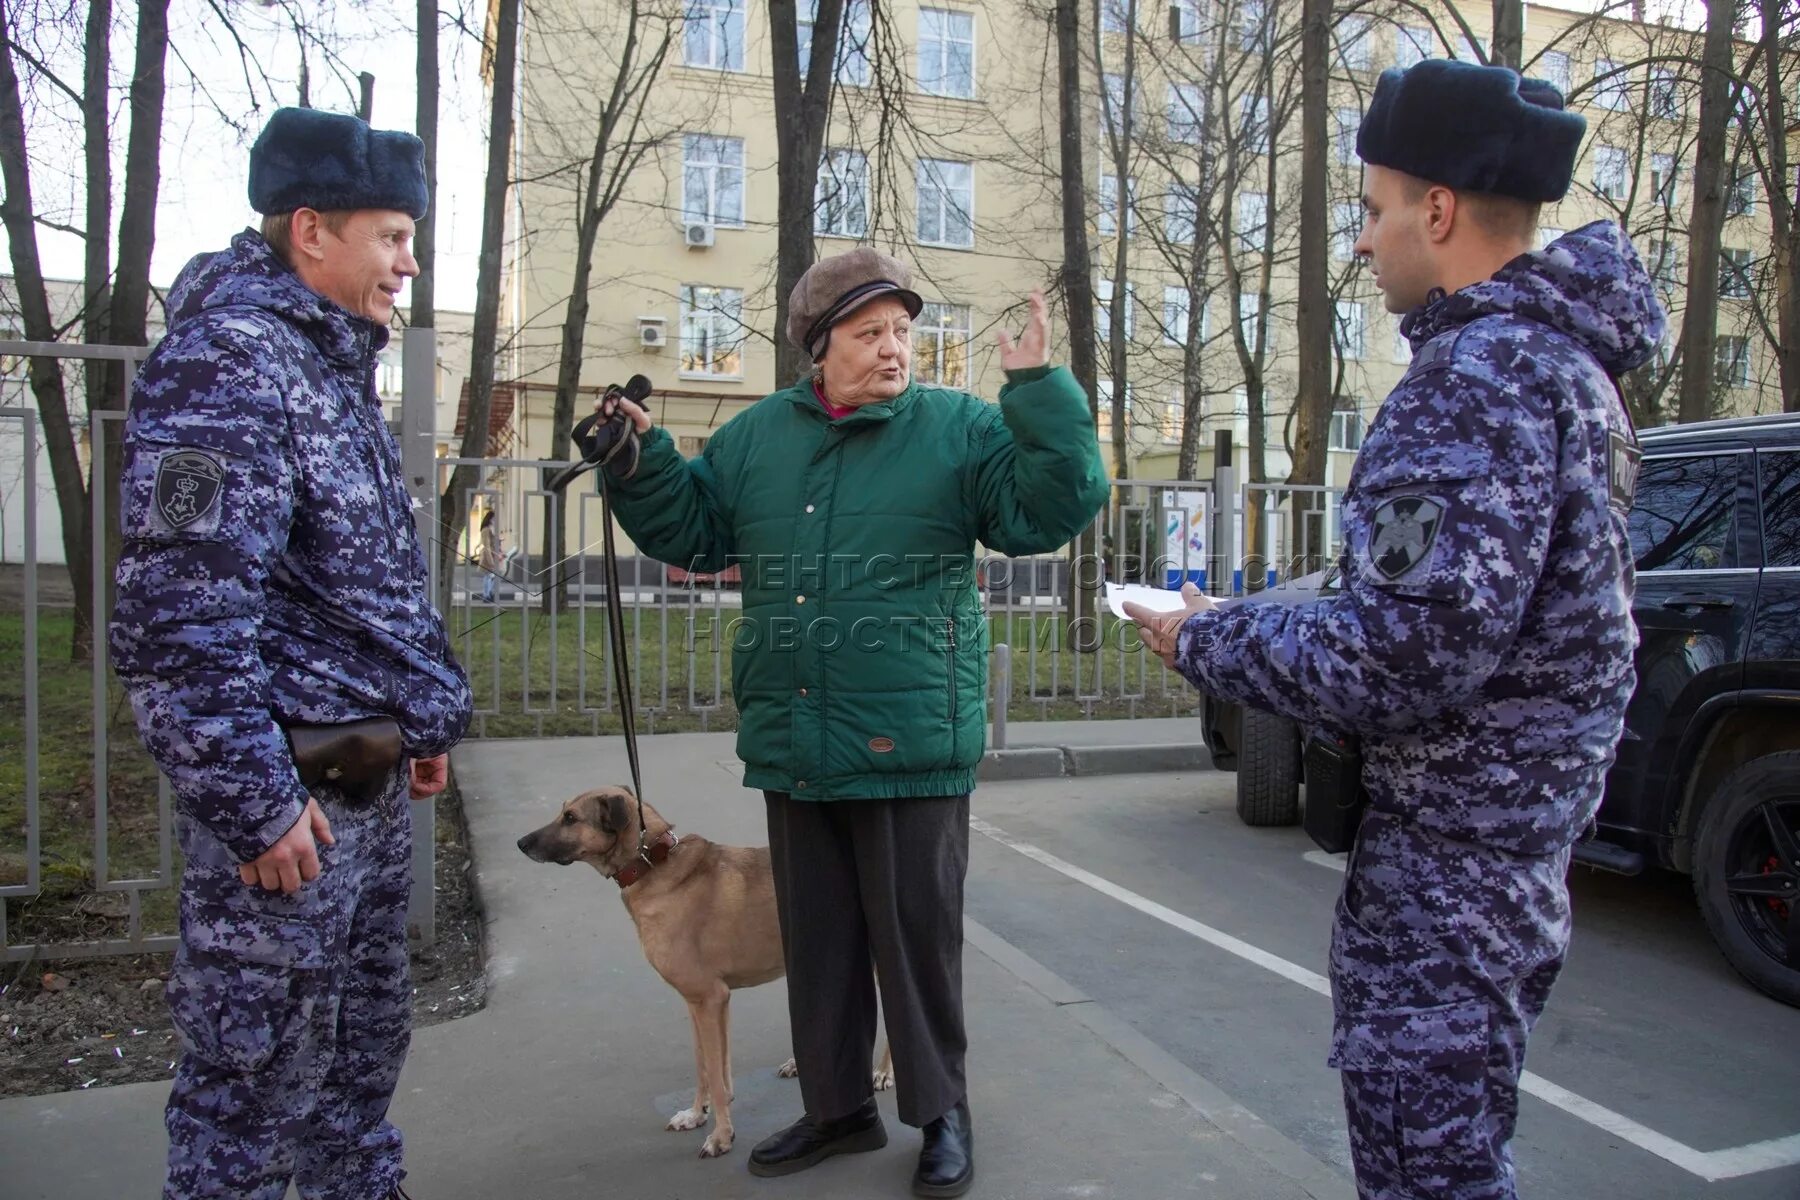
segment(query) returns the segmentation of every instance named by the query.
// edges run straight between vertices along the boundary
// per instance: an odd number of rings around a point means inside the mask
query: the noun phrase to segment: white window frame
[[[1552,84],[1566,100],[1570,89],[1572,76],[1570,55],[1564,51],[1545,51],[1538,59],[1534,73],[1539,77]]]
[[[1206,109],[1204,88],[1200,84],[1188,82],[1174,82],[1169,85],[1165,121],[1167,137],[1172,142],[1196,146],[1202,144]]]
[[[970,353],[972,341],[972,311],[969,306],[927,301],[912,326],[914,357],[913,378],[919,382],[967,390],[972,384]],[[939,369],[934,372],[926,370],[922,364],[930,361],[920,353],[921,344],[930,341]],[[946,378],[942,368],[947,362],[957,367],[951,374],[961,378]]]
[[[1617,112],[1631,111],[1631,91],[1632,81],[1629,73],[1621,71],[1621,65],[1615,60],[1604,58],[1596,58],[1593,77],[1597,81],[1591,93],[1591,102],[1595,107]]]
[[[1185,182],[1175,181],[1165,195],[1163,237],[1172,245],[1192,245],[1197,235],[1199,216],[1198,195]]]
[[[1135,137],[1138,132],[1131,98],[1125,95],[1125,75],[1108,72],[1103,74],[1103,94],[1096,96],[1099,112],[1099,132],[1103,145],[1108,139],[1121,137],[1125,121],[1130,118]],[[1133,93],[1137,90],[1134,84]]]
[[[975,13],[965,10],[923,6],[919,11],[918,37],[917,84],[922,94],[958,99],[973,99],[976,94],[977,71]],[[954,61],[953,48],[960,45],[967,49],[968,74],[966,81],[950,79],[949,70]],[[967,38],[961,36],[957,25],[967,21]],[[927,61],[935,55],[931,74],[927,75]],[[965,84],[967,90],[957,90]]]
[[[1672,69],[1661,66],[1651,66],[1648,75],[1648,91],[1650,115],[1655,118],[1678,120],[1682,115],[1682,108],[1678,77]]]
[[[846,148],[827,149],[822,156],[815,184],[814,211],[814,231],[817,236],[859,239],[867,235],[869,211],[869,179],[867,155],[862,151]]]
[[[1677,197],[1676,192],[1680,174],[1680,165],[1673,154],[1653,153],[1651,159],[1652,204],[1669,210],[1675,207]]]
[[[1739,335],[1720,335],[1715,340],[1715,381],[1731,388],[1744,388],[1751,385],[1751,358],[1749,337]]]
[[[1234,236],[1238,253],[1258,254],[1262,252],[1270,218],[1268,196],[1264,192],[1240,191],[1235,198],[1234,221]],[[1253,211],[1258,217],[1254,224],[1247,219]]]
[[[1115,419],[1114,410],[1113,381],[1109,378],[1096,380],[1097,404],[1099,421],[1098,428],[1109,436]],[[1127,432],[1129,432],[1136,387],[1128,382],[1126,386],[1123,407],[1123,415]]]
[[[1118,183],[1117,176],[1103,173],[1099,179],[1096,229],[1101,237],[1112,237],[1117,235]],[[1135,179],[1127,179],[1125,193],[1125,237],[1134,235],[1137,203]]]
[[[1356,143],[1363,114],[1359,108],[1339,106],[1333,109],[1334,128],[1333,134],[1336,163],[1340,166],[1349,166],[1357,161]]]
[[[1367,328],[1367,315],[1365,307],[1360,301],[1348,300],[1337,300],[1334,305],[1333,338],[1334,347],[1345,360],[1358,361],[1366,356]]]
[[[1274,0],[1237,0],[1237,29],[1239,50],[1246,53],[1259,52],[1264,48],[1271,21]]]
[[[721,228],[742,229],[745,224],[746,188],[744,139],[708,133],[687,133],[683,137],[682,215],[684,223],[699,223]],[[706,195],[705,210],[702,214],[689,206],[689,199],[695,178],[701,178]],[[724,216],[720,197],[735,194],[737,211],[734,218]]]
[[[1720,270],[1719,295],[1720,299],[1750,299],[1752,292],[1751,273],[1756,263],[1752,251],[1746,248],[1722,247],[1720,251]]]
[[[745,71],[745,49],[746,5],[743,0],[688,0],[684,15],[683,62],[687,67],[740,73]]]
[[[1263,306],[1261,292],[1246,292],[1239,294],[1238,311],[1239,327],[1243,336],[1244,343],[1250,353],[1255,354],[1258,348],[1255,339],[1255,325],[1262,312]],[[1264,321],[1264,353],[1272,349],[1274,338],[1273,322]]]
[[[916,167],[917,239],[923,245],[970,250],[975,244],[975,183],[973,162],[954,160],[920,159]],[[944,176],[944,168],[955,168],[967,177],[966,204],[967,241],[953,241],[946,238],[934,239],[926,236],[925,225],[928,201],[935,209],[939,232],[947,235],[951,217],[957,215],[955,190]]]
[[[1561,228],[1549,226],[1539,226],[1536,236],[1536,242],[1538,250],[1543,250],[1566,234],[1567,230]]]
[[[1751,169],[1737,173],[1726,188],[1726,217],[1753,216],[1757,209],[1757,173]]]
[[[744,347],[747,330],[743,323],[743,290],[707,284],[682,284],[680,290],[680,354],[678,375],[682,378],[744,379]],[[736,371],[717,371],[686,366],[692,353],[711,347],[705,361],[717,361],[722,347],[724,357],[736,357]],[[701,305],[703,291],[710,303]]]
[[[1110,344],[1112,329],[1112,314],[1114,295],[1114,284],[1111,278],[1096,280],[1095,289],[1097,335],[1102,344]],[[1123,315],[1123,330],[1126,342],[1131,342],[1135,333],[1134,313],[1135,283],[1126,282]]]
[[[1627,151],[1622,148],[1608,145],[1597,145],[1594,150],[1593,167],[1593,188],[1598,195],[1608,200],[1623,200],[1629,192],[1630,172],[1630,161]],[[1603,166],[1606,162],[1616,164],[1616,170],[1610,180],[1603,175]],[[1609,181],[1614,186],[1608,187]]]
[[[837,83],[848,86],[868,86],[872,78],[872,65],[869,55],[869,46],[872,35],[872,19],[871,0],[844,0],[841,12],[842,27],[839,34],[835,72]],[[800,77],[803,81],[809,68],[812,38],[817,14],[818,0],[798,0],[796,8],[796,34]]]
[[[1207,3],[1206,0],[1173,0],[1172,7],[1178,11],[1175,40],[1176,44],[1196,44],[1203,38]]]
[[[1372,27],[1371,19],[1367,15],[1353,14],[1338,18],[1334,23],[1334,40],[1338,53],[1339,61],[1346,70],[1357,72],[1367,72],[1373,68]]]
[[[1360,403],[1354,398],[1341,398],[1331,415],[1328,431],[1328,451],[1355,453],[1359,451],[1366,437],[1368,424],[1367,419],[1362,415]]]
[[[1355,255],[1355,245],[1360,235],[1363,216],[1360,201],[1340,201],[1334,203],[1331,209],[1332,225],[1330,229],[1332,256],[1335,261],[1351,261]]]
[[[1252,93],[1242,96],[1239,111],[1239,141],[1245,152],[1256,155],[1264,155],[1269,152],[1271,132],[1270,127],[1270,106],[1268,97]]]
[[[1437,40],[1430,28],[1398,25],[1395,28],[1395,65],[1404,70],[1431,56],[1437,45]]]
[[[1162,309],[1162,345],[1185,346],[1192,302],[1192,291],[1185,286],[1164,285]]]

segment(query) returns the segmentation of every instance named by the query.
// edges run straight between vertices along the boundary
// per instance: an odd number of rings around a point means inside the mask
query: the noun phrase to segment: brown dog
[[[674,1115],[667,1124],[669,1131],[701,1128],[711,1110],[716,1125],[701,1147],[700,1157],[723,1155],[735,1139],[729,1106],[733,1094],[728,1012],[730,990],[759,985],[783,976],[785,968],[768,848],[724,846],[693,835],[675,838],[672,825],[647,804],[642,807],[647,858],[639,853],[638,803],[629,787],[604,787],[584,793],[565,803],[555,820],[518,840],[519,849],[535,861],[565,865],[583,861],[621,885],[621,898],[636,927],[649,964],[687,1001],[695,1039],[696,1088],[693,1106]],[[877,1091],[892,1086],[891,1052],[885,1051],[873,1078]],[[795,1074],[792,1058],[778,1072],[785,1077]]]

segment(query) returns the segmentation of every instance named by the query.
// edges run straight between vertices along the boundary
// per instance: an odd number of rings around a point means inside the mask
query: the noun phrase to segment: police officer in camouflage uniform
[[[1416,355],[1367,434],[1343,504],[1342,590],[1298,607],[1249,601],[1217,608],[1193,594],[1188,615],[1133,612],[1148,644],[1200,689],[1361,740],[1368,802],[1337,909],[1329,964],[1336,1013],[1330,1063],[1341,1071],[1358,1190],[1370,1200],[1486,1200],[1516,1195],[1510,1152],[1526,1039],[1562,966],[1571,934],[1566,878],[1571,846],[1593,821],[1633,686],[1632,564],[1626,526],[1637,459],[1635,437],[1613,379],[1650,358],[1666,327],[1652,284],[1619,227],[1597,222],[1533,251],[1538,206],[1566,194],[1585,124],[1551,87],[1501,68],[1435,60],[1382,74],[1357,140],[1366,167],[1365,226],[1357,243]]]
[[[292,1180],[307,1200],[363,1200],[402,1196],[401,1134],[385,1117],[410,1039],[411,997],[406,939],[412,837],[408,799],[442,790],[449,747],[464,733],[472,700],[428,592],[425,561],[372,378],[399,290],[419,270],[408,249],[414,221],[427,207],[421,142],[338,114],[280,110],[252,148],[249,198],[265,223],[186,266],[168,296],[169,332],[137,375],[127,426],[112,663],[131,696],[143,742],[174,787],[185,866],[179,899],[181,940],[166,992],[184,1049],[165,1114],[170,1146],[164,1197],[281,1200]],[[387,717],[399,724],[401,750],[376,764],[372,787],[302,786],[286,730]]]

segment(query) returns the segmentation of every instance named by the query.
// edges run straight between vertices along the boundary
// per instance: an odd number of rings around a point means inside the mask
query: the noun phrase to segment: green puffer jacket
[[[716,431],[699,458],[684,460],[660,426],[643,437],[640,467],[632,481],[614,484],[616,517],[644,554],[690,570],[717,571],[736,561],[743,571],[743,611],[712,635],[729,639],[745,786],[819,800],[953,795],[969,792],[984,748],[988,634],[975,582],[975,544],[1015,556],[1055,550],[1088,525],[1106,501],[1107,483],[1084,393],[1066,368],[1011,372],[998,407],[962,392],[912,385],[899,396],[832,421],[806,380],[761,400]]]

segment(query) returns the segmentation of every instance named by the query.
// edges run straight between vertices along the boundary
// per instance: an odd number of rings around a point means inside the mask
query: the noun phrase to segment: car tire
[[[1800,902],[1800,752],[1788,751],[1752,759],[1725,777],[1701,816],[1695,850],[1693,883],[1700,908],[1715,942],[1729,963],[1754,987],[1787,1004],[1800,1006],[1800,968],[1782,954],[1790,938],[1800,937],[1800,931],[1787,932]]]
[[[1246,705],[1240,709],[1241,728],[1238,749],[1236,810],[1242,822],[1252,827],[1293,825],[1299,821],[1299,782],[1301,763],[1301,739],[1297,725],[1289,719]]]

